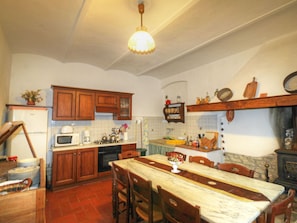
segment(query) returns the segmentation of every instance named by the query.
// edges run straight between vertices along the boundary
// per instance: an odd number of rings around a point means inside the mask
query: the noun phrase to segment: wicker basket
[[[32,180],[29,178],[27,178],[22,181],[17,183],[8,184],[6,185],[0,186],[0,194],[3,195],[11,193],[19,192],[23,192],[24,191],[29,190],[30,187],[32,183]]]

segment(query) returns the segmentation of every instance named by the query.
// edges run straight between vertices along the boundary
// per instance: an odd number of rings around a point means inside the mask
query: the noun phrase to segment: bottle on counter
[[[189,145],[190,146],[192,146],[193,140],[192,141],[192,136],[190,136]]]
[[[197,97],[196,100],[196,104],[200,104],[201,102],[201,101],[200,97]]]
[[[205,103],[209,103],[210,101],[210,96],[208,95],[208,91],[206,94]]]

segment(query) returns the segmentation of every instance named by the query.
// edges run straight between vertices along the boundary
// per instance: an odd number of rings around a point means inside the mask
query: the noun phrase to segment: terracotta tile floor
[[[47,190],[46,196],[46,222],[49,223],[109,223],[113,222],[112,213],[112,182],[111,178],[96,182],[90,183],[67,189],[52,192],[54,191]]]
[[[86,184],[79,186],[57,191],[53,191],[47,190],[46,196],[46,222],[49,223],[113,223],[112,210],[112,182],[111,178],[100,181]],[[291,223],[297,223],[297,214],[296,210],[294,210],[292,214]],[[123,223],[124,218],[119,221]],[[295,208],[296,209],[297,205],[295,204]]]

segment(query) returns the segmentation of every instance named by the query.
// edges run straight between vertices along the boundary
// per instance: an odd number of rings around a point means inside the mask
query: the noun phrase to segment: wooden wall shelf
[[[221,111],[236,110],[251,109],[270,108],[275,107],[296,106],[297,104],[297,94],[292,94],[288,95],[274,96],[268,97],[264,97],[251,99],[237,100],[225,102],[221,102],[204,104],[191,105],[187,105],[187,112],[192,112],[213,111]]]
[[[166,120],[169,122],[180,122],[184,123],[185,122],[184,115],[184,103],[174,103],[166,105],[165,106],[163,109],[163,112]]]

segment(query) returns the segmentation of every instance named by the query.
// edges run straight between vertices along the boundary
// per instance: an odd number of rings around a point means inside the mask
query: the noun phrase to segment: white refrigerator
[[[12,106],[8,106],[8,121],[23,121],[24,125],[26,129],[33,147],[38,158],[43,158],[46,164],[47,148],[47,142],[48,120],[48,109],[43,107],[34,107]],[[33,156],[28,143],[26,137],[22,128],[19,128],[15,133],[8,138],[6,142],[7,156],[17,156],[19,160],[23,159],[32,158]]]

